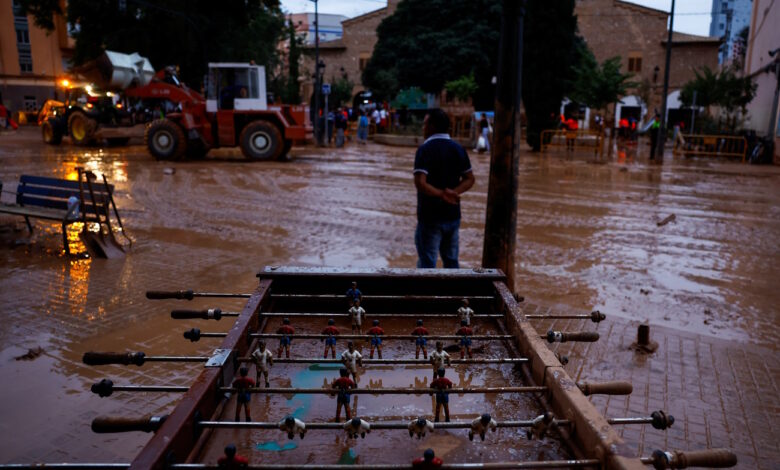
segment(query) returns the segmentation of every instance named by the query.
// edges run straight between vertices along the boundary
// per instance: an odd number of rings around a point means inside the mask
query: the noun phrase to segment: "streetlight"
[[[669,84],[673,34],[673,23],[675,7],[675,0],[672,0],[667,43],[666,46],[666,52],[664,76],[662,103],[662,109],[660,118],[659,139],[659,143],[657,151],[661,160],[663,156],[666,137],[666,127],[667,99]],[[651,155],[650,158],[653,159],[656,155]]]
[[[319,130],[319,118],[320,86],[320,71],[319,48],[318,5],[318,0],[309,0],[314,2],[315,8],[315,66],[314,89],[315,93],[313,115],[314,113],[313,124],[314,135],[318,144],[321,144],[321,136]]]

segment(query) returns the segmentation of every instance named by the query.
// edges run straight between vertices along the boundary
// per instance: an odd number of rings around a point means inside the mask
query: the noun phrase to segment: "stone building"
[[[668,16],[667,12],[638,5],[620,0],[577,0],[575,10],[578,19],[579,31],[599,62],[618,55],[622,58],[623,70],[634,74],[633,82],[646,80],[650,85],[651,92],[647,103],[633,91],[618,106],[618,115],[632,115],[639,118],[646,117],[647,113],[661,108],[661,102]],[[361,74],[372,53],[377,40],[376,28],[383,19],[393,13],[400,0],[388,0],[388,6],[342,22],[343,34],[341,39],[320,44],[320,59],[325,65],[323,79],[329,81],[344,77],[356,84],[353,94],[364,89],[361,83]],[[694,77],[694,70],[703,66],[717,68],[720,39],[675,32],[673,39],[672,66],[670,74],[670,102],[671,114],[679,105],[679,88],[686,82]],[[304,59],[304,68],[307,72],[306,78],[313,76],[314,52],[310,46]],[[312,91],[312,82],[309,78],[302,85],[302,96],[310,98]]]
[[[23,15],[17,1],[0,0],[0,96],[5,105],[13,112],[21,111],[35,112],[42,106],[45,100],[56,97],[56,80],[69,69],[69,62],[75,43],[68,33],[68,26],[62,16],[58,15],[54,17],[55,29],[51,33],[35,26],[32,16]]]
[[[754,7],[752,15],[745,67],[745,74],[752,77],[757,86],[755,97],[748,106],[748,118],[745,127],[755,130],[759,135],[768,136],[774,136],[775,144],[775,163],[780,163],[780,98],[775,94],[780,78],[777,64],[780,59],[780,30],[777,26],[780,22],[780,2],[774,2],[770,0],[754,0]],[[773,50],[774,54],[770,55]]]

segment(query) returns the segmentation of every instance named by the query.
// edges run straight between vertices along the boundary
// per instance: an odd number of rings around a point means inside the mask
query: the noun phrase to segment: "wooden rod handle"
[[[84,364],[91,365],[102,365],[117,364],[128,365],[133,364],[140,366],[144,364],[145,358],[145,353],[141,352],[127,352],[123,353],[115,352],[85,352],[82,359]]]
[[[220,308],[212,308],[214,309],[200,310],[190,310],[186,309],[182,310],[171,310],[171,318],[176,319],[211,319],[220,320],[222,317],[222,312]]]
[[[737,465],[737,456],[729,449],[709,449],[697,451],[683,451],[665,452],[658,450],[652,453],[653,464],[656,469],[681,469],[693,467],[728,468]]]
[[[135,431],[150,432],[157,431],[167,417],[167,415],[157,416],[148,415],[138,418],[113,417],[107,416],[100,416],[93,419],[91,426],[94,433],[115,433]]]
[[[162,299],[170,299],[191,300],[194,298],[194,294],[193,290],[181,290],[177,291],[147,291],[145,296],[149,299],[153,299],[157,300]]]
[[[577,384],[583,394],[587,396],[595,394],[614,395],[628,395],[632,393],[633,387],[630,382],[620,381],[609,381],[611,382],[589,383],[581,382]]]

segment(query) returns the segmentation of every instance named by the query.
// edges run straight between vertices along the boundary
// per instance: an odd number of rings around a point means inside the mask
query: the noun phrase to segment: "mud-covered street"
[[[255,273],[266,265],[414,267],[415,192],[411,174],[415,148],[351,145],[344,149],[294,148],[287,162],[248,162],[236,150],[212,152],[204,161],[156,162],[139,142],[125,148],[45,146],[34,127],[0,135],[0,176],[4,191],[12,191],[21,174],[75,179],[77,165],[104,175],[116,186],[115,201],[134,246],[123,260],[67,258],[62,252],[59,224],[35,221],[35,234],[29,238],[23,218],[0,215],[0,297],[5,317],[0,326],[0,462],[53,461],[129,461],[146,441],[148,434],[96,435],[88,427],[97,414],[121,413],[135,415],[166,412],[178,396],[161,394],[119,394],[101,399],[89,392],[89,385],[104,376],[132,383],[188,385],[200,368],[196,364],[89,368],[80,362],[86,350],[123,350],[167,354],[206,354],[214,343],[184,341],[180,334],[192,325],[172,320],[167,312],[178,303],[146,301],[146,289],[199,289],[218,292],[248,292],[256,286]],[[756,389],[764,391],[764,404],[735,404],[749,421],[753,405],[770,432],[776,429],[780,372],[777,340],[780,335],[780,168],[702,159],[667,158],[663,165],[648,163],[645,146],[638,157],[633,150],[598,159],[589,154],[524,154],[521,159],[518,225],[516,288],[528,304],[574,313],[599,309],[621,326],[644,320],[663,331],[696,339],[695,344],[732,344],[765,357],[764,371],[751,375]],[[486,154],[470,154],[477,185],[464,196],[460,247],[462,267],[480,267],[489,161]],[[752,440],[747,468],[770,468],[779,448]],[[593,366],[581,353],[573,356],[577,376],[613,378],[624,370]],[[237,310],[243,302],[196,300],[187,305]],[[617,343],[631,343],[635,327],[614,328]],[[14,359],[39,346],[43,352],[30,360]],[[706,444],[724,448],[730,444],[708,434]],[[212,331],[227,331],[225,321],[208,325]],[[667,390],[662,401],[674,403],[677,397]],[[684,433],[687,437],[696,423],[685,421]],[[73,232],[71,248],[83,249]],[[2,201],[11,201],[14,195],[3,192]],[[673,222],[657,224],[672,214]],[[691,351],[680,346],[682,358]],[[722,436],[736,433],[727,427]]]

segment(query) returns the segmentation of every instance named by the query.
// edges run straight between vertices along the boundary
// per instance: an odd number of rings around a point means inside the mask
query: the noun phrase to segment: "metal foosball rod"
[[[115,392],[148,392],[183,393],[189,390],[189,386],[141,385],[115,385],[111,380],[104,379],[91,385],[91,391],[101,397],[111,396]],[[500,394],[523,393],[536,393],[548,391],[546,386],[522,386],[520,387],[487,387],[455,388],[447,389],[447,393],[458,394]],[[336,395],[339,390],[319,388],[246,388],[239,391],[255,394],[275,394],[288,395],[301,394]],[[358,388],[349,390],[349,394],[378,395],[419,395],[434,394],[438,390],[427,388],[388,388],[376,389]],[[220,387],[219,392],[230,393],[238,391],[235,387]]]
[[[224,337],[228,333],[204,333],[195,328],[185,332],[185,338],[190,339],[199,335],[201,337]],[[473,340],[508,340],[514,338],[512,335],[470,335],[469,338]],[[418,339],[420,336],[409,335],[386,334],[379,336],[382,340],[407,340],[412,341]],[[341,334],[334,336],[336,339],[353,340],[368,340],[374,337],[372,335]],[[248,337],[255,338],[278,339],[292,336],[290,335],[264,333],[251,333]],[[425,338],[432,341],[439,340],[460,340],[464,336],[452,335],[427,335]],[[315,334],[302,334],[296,333],[292,337],[296,339],[319,339],[323,340],[329,338],[329,335]]]
[[[189,391],[189,387],[185,386],[150,385],[115,385],[110,379],[103,379],[91,385],[91,391],[101,397],[106,397],[116,392],[149,392],[180,393]],[[517,386],[515,387],[487,387],[455,388],[447,389],[447,393],[460,394],[540,393],[549,390],[544,386]],[[377,389],[359,388],[351,389],[349,394],[384,395],[388,394],[399,395],[420,395],[437,393],[435,389],[425,388],[397,387]],[[255,394],[281,394],[285,395],[298,394],[312,394],[335,395],[334,389],[320,388],[248,388],[240,390]],[[655,412],[648,418],[626,418],[630,419],[639,419],[644,421],[617,421],[613,424],[636,424],[651,423],[654,427],[661,423],[666,423],[669,427],[674,421],[673,416],[667,415],[662,412]],[[599,394],[612,395],[625,395],[631,392],[631,384],[620,382],[609,382],[599,389]],[[220,387],[219,392],[237,392],[237,388],[229,387]],[[582,389],[583,383],[577,384]]]
[[[154,300],[172,299],[183,300],[192,300],[198,297],[225,298],[248,298],[252,295],[248,293],[226,293],[204,292],[197,292],[191,290],[163,291],[146,291],[146,298]],[[494,296],[482,295],[362,295],[362,299],[383,300],[458,300],[465,299],[488,300],[493,300]],[[346,299],[345,295],[333,294],[295,294],[273,293],[269,296],[273,298],[312,299]]]
[[[171,312],[172,319],[221,319],[219,317],[238,316],[240,312],[223,311],[217,307],[212,309],[198,310],[179,309]],[[598,323],[607,317],[599,311],[594,311],[588,314],[537,315],[533,314],[524,316],[530,320],[559,319],[583,319]],[[347,313],[307,312],[260,312],[260,316],[271,317],[289,317],[294,318],[301,317],[305,318],[312,317],[340,318],[351,316]],[[428,312],[408,313],[366,313],[366,317],[379,318],[391,318],[406,317],[445,318],[458,317],[459,313],[432,313]],[[501,314],[474,314],[470,318],[479,319],[498,319],[505,317]],[[218,316],[208,313],[219,311]]]
[[[136,418],[98,416],[92,420],[92,430],[97,433],[113,433],[137,431],[154,432],[166,421],[167,415],[154,416],[149,415]],[[607,420],[611,424],[625,424],[630,420],[635,424],[652,424],[655,429],[664,430],[671,426],[674,421],[673,417],[662,411],[656,411],[649,417],[625,418],[615,418]],[[242,428],[265,429],[280,429],[280,422],[207,421],[197,421],[198,426],[205,428]],[[417,418],[408,418],[401,421],[366,421],[369,425],[371,430],[409,430],[409,423]],[[541,416],[534,419],[518,420],[494,421],[497,428],[522,428],[539,426]],[[344,423],[338,422],[310,422],[305,424],[305,430],[344,430]],[[473,421],[457,421],[453,422],[437,422],[431,423],[434,429],[473,429]],[[566,426],[571,425],[571,421],[566,419],[554,419],[551,415],[546,422],[550,429],[556,426]]]
[[[82,359],[86,365],[132,365],[141,366],[148,362],[205,362],[212,358],[205,356],[153,356],[147,355],[143,352],[86,352]],[[451,364],[512,364],[529,362],[527,358],[501,358],[489,359],[451,359]],[[363,359],[363,365],[430,365],[430,361],[417,359]],[[342,359],[306,358],[280,358],[273,361],[277,363],[300,364],[343,364]],[[251,357],[239,357],[238,362],[254,362]]]

